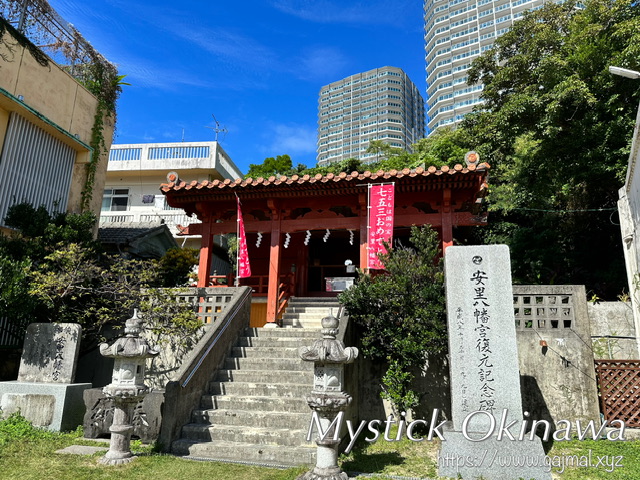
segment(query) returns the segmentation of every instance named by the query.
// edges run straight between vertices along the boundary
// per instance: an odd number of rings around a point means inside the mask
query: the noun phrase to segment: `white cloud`
[[[316,128],[307,125],[279,124],[275,124],[270,127],[270,132],[264,136],[273,140],[264,148],[264,153],[270,155],[278,155],[287,154],[291,155],[312,153],[316,151]]]
[[[349,62],[346,56],[338,49],[330,47],[314,47],[303,52],[303,57],[291,65],[298,77],[305,80],[323,81],[326,80],[335,81],[336,77],[340,75]]]
[[[272,6],[284,13],[317,23],[367,24],[388,25],[399,25],[405,23],[405,11],[410,8],[411,0],[374,0],[366,2],[350,2],[347,6],[343,1],[321,0],[273,0]]]
[[[172,33],[187,40],[219,58],[249,67],[254,70],[272,66],[277,56],[267,47],[246,36],[220,28],[213,29],[203,28],[188,28],[184,25],[173,25]]]

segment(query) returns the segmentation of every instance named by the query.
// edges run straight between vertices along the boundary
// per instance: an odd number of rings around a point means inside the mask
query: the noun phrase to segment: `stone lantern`
[[[358,349],[354,347],[345,347],[342,341],[336,339],[339,329],[339,320],[333,316],[323,317],[321,322],[323,338],[315,341],[312,347],[300,347],[299,352],[300,357],[305,361],[311,361],[315,362],[313,389],[306,399],[311,409],[317,412],[321,428],[326,434],[323,438],[317,437],[317,457],[316,466],[311,470],[300,476],[297,480],[348,480],[348,475],[340,469],[337,462],[340,439],[333,440],[335,426],[328,431],[329,427],[340,412],[344,412],[352,401],[352,397],[347,393],[343,391],[344,381],[344,364],[351,363],[358,357]]]
[[[146,359],[157,356],[160,352],[151,348],[145,339],[140,337],[142,322],[135,311],[133,317],[125,322],[125,336],[119,338],[110,346],[104,342],[99,346],[101,355],[114,359],[112,383],[103,388],[103,393],[113,399],[114,405],[113,421],[110,430],[111,434],[110,449],[100,462],[107,465],[117,465],[127,463],[135,458],[130,451],[130,440],[133,429],[131,422],[133,411],[138,402],[150,391],[144,383]]]

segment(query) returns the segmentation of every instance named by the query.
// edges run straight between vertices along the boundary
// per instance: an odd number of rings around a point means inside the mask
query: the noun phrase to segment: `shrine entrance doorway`
[[[357,275],[355,268],[359,266],[359,232],[354,230],[352,244],[350,242],[351,236],[349,231],[331,231],[325,243],[322,231],[314,231],[309,243],[309,249],[307,284],[307,291],[309,296],[336,296],[354,281]],[[351,262],[350,267],[344,264]]]

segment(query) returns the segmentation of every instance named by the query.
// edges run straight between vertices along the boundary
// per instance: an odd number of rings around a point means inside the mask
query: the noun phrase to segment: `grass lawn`
[[[151,448],[134,441],[131,449],[140,456],[129,464],[116,467],[106,467],[98,464],[101,453],[89,456],[55,454],[55,451],[74,444],[96,446],[95,442],[81,440],[81,432],[59,434],[34,429],[22,419],[11,418],[0,422],[0,479],[31,480],[83,479],[92,480],[194,480],[198,479],[225,480],[293,480],[307,469],[301,468],[282,470],[259,467],[213,462],[197,462],[151,452]],[[640,441],[614,442],[605,440],[556,442],[549,453],[551,457],[579,463],[591,459],[592,464],[602,463],[596,467],[567,467],[560,473],[560,467],[554,469],[554,479],[565,480],[590,479],[625,480],[640,480]],[[349,472],[358,472],[383,476],[399,476],[415,478],[437,478],[437,442],[416,443],[405,439],[398,442],[379,441],[370,445],[364,442],[356,447],[350,455],[341,457],[342,468]],[[514,468],[514,480],[518,480],[516,467]],[[613,469],[615,463],[622,466]]]

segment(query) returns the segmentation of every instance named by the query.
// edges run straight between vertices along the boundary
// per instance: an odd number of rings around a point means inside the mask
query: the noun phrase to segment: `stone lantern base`
[[[299,476],[297,480],[348,480],[348,475],[337,466],[323,467],[325,468],[316,466],[311,470]],[[322,452],[318,451],[318,459],[320,456]]]
[[[115,397],[115,405],[113,423],[109,429],[111,433],[111,438],[109,451],[105,455],[99,462],[104,465],[120,465],[128,463],[137,458],[130,452],[130,440],[134,428],[131,424],[132,412],[140,398],[136,397],[131,397],[124,399]]]

